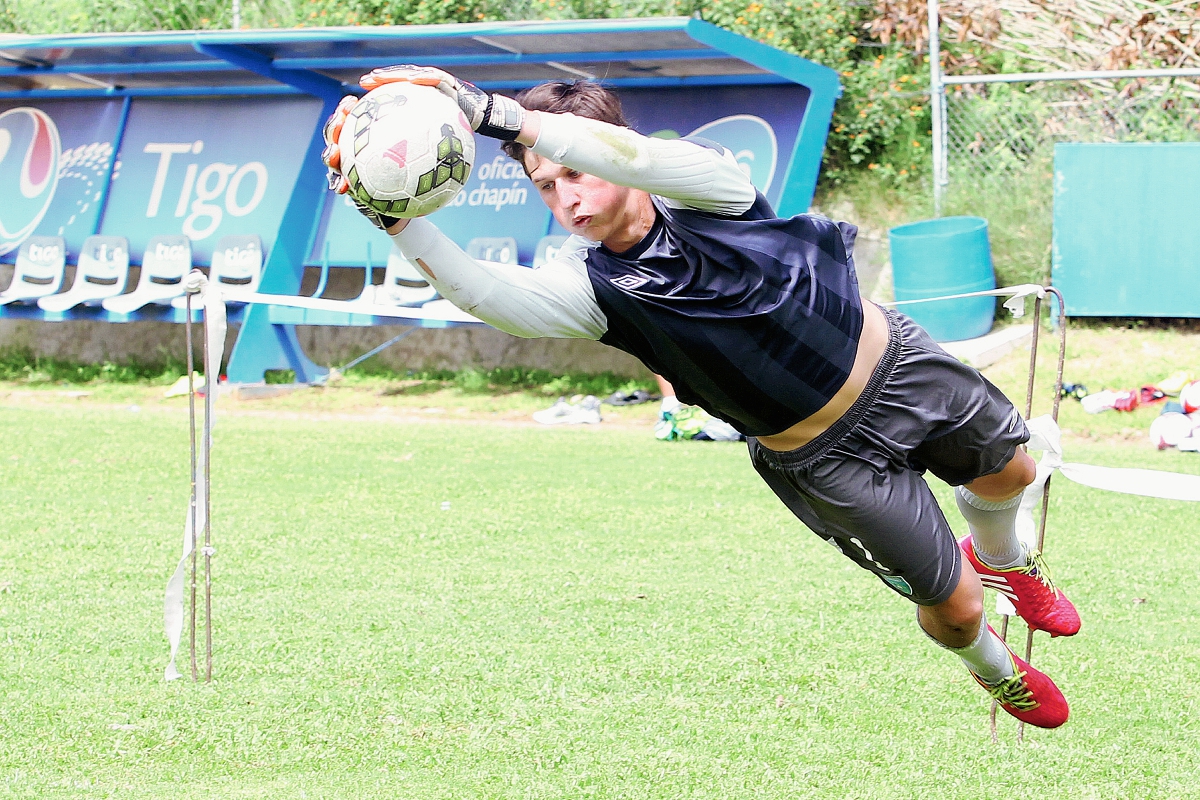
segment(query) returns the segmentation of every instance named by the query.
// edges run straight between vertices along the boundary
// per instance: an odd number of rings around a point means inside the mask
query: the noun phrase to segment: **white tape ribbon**
[[[1003,303],[1004,307],[1016,318],[1023,317],[1025,312],[1025,299],[1032,295],[1043,298],[1047,295],[1047,288],[1037,284],[1024,284],[1014,286],[974,292],[928,298],[894,301],[879,304],[886,306],[897,306],[933,302],[948,300],[990,296],[1008,296],[1008,300]]]
[[[1120,493],[1171,500],[1200,502],[1200,476],[1162,471],[1133,468],[1112,468],[1063,461],[1061,433],[1056,423],[1047,415],[1027,421],[1031,435],[1028,449],[1044,451],[1038,471],[1042,484],[1042,465],[1048,472],[1056,468],[1068,479],[1085,486]],[[1026,489],[1023,505],[1033,487]]]
[[[209,283],[201,271],[193,270],[185,279],[185,290],[195,293],[203,314],[209,365],[205,366],[205,414],[210,422],[207,427],[210,432],[215,422],[215,407],[219,382],[217,378],[223,358],[227,324],[225,302],[217,285]],[[188,561],[192,553],[193,531],[190,500],[185,511],[185,522],[183,540],[183,553],[166,587],[164,602],[164,629],[170,645],[170,659],[165,671],[165,680],[170,681],[182,677],[175,664],[183,630],[186,613],[185,594]],[[196,534],[204,530],[206,521],[206,487],[202,477],[205,473],[207,447],[197,447]]]
[[[447,300],[437,300],[420,307],[406,307],[357,301],[337,300],[299,296],[226,290],[225,295],[226,302],[269,305],[308,310],[368,315],[403,320],[428,320],[483,324],[479,319],[456,307]]]

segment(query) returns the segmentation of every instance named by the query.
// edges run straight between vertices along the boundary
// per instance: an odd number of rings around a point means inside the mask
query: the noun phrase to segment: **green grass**
[[[544,369],[515,367],[444,369],[395,370],[373,357],[338,375],[331,383],[339,387],[397,395],[418,395],[447,391],[462,395],[494,395],[506,393],[521,393],[540,398],[589,394],[605,397],[617,391],[630,392],[636,389],[657,390],[653,378],[631,378],[610,373],[554,373]],[[186,366],[179,358],[167,357],[150,361],[84,363],[75,360],[36,356],[31,350],[19,348],[0,348],[0,381],[29,387],[46,388],[52,385],[110,390],[116,386],[167,387],[186,374]],[[289,384],[295,381],[294,370],[281,369],[266,371],[265,382],[269,384]]]
[[[315,414],[276,419],[232,413],[219,421],[214,456],[216,673],[213,684],[163,683],[162,591],[179,549],[187,481],[186,413],[176,405],[131,409],[88,401],[0,404],[0,508],[0,794],[16,797],[517,798],[946,797],[1137,798],[1200,797],[1191,777],[1200,771],[1194,512],[1188,505],[1112,495],[1056,481],[1049,535],[1052,565],[1084,613],[1085,630],[1072,640],[1037,639],[1036,661],[1056,678],[1072,702],[1073,719],[1059,732],[1029,731],[1022,747],[1005,719],[998,748],[987,738],[985,697],[955,662],[916,631],[911,607],[800,527],[755,477],[740,445],[658,444],[643,429],[548,430],[480,424],[398,424]],[[1200,472],[1200,458],[1117,442],[1078,439],[1068,455],[1075,460]]]

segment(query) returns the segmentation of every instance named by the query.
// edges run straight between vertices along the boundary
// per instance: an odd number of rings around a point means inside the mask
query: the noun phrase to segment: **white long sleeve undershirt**
[[[439,293],[460,308],[499,329],[520,337],[582,338],[599,339],[607,331],[607,321],[595,298],[585,264],[586,248],[596,245],[574,235],[556,258],[536,269],[474,260],[425,219],[415,219],[392,238],[403,254],[420,268]],[[757,192],[728,149],[722,153],[687,141],[653,139],[624,128],[568,114],[541,114],[541,131],[532,151],[564,166],[622,185],[641,190],[665,198],[670,206],[737,216],[752,207]]]
[[[619,185],[640,189],[669,200],[672,207],[688,208],[734,216],[746,212],[755,202],[756,190],[731,153],[718,151],[681,139],[659,139],[644,136],[632,130],[569,114],[542,114],[540,136],[531,151],[554,162]]]

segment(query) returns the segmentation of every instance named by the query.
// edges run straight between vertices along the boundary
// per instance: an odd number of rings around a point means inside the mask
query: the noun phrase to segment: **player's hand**
[[[338,142],[342,129],[351,110],[360,98],[351,95],[342,98],[337,107],[327,120],[323,128],[323,137],[326,145],[321,157],[329,171],[327,176],[330,189],[339,194],[345,194],[350,187],[341,172],[341,154]]]
[[[322,153],[322,160],[328,168],[327,176],[329,188],[339,194],[346,194],[349,190],[349,185],[341,170],[341,151],[338,143],[342,129],[352,109],[360,99],[354,96],[345,96],[323,126],[323,136],[326,146]],[[350,192],[350,198],[358,211],[377,227],[385,231],[395,225],[400,220],[382,214],[366,205]]]
[[[515,140],[520,133],[525,119],[525,109],[514,100],[502,95],[489,93],[440,69],[413,65],[398,65],[374,70],[360,79],[360,84],[364,89],[371,90],[388,83],[407,82],[435,88],[453,99],[462,111],[471,128],[482,135],[507,141]]]

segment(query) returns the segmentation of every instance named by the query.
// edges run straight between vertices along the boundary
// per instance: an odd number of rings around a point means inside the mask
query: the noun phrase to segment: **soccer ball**
[[[1153,444],[1160,450],[1176,446],[1191,434],[1197,424],[1186,415],[1175,412],[1163,413],[1153,421],[1149,430],[1149,436]]]
[[[467,182],[475,155],[475,144],[471,128],[455,102],[435,88],[403,82],[384,85],[366,94],[350,111],[339,137],[342,170],[349,187],[348,191],[357,201],[388,217],[410,218],[428,215],[449,203]]]
[[[1184,386],[1180,392],[1179,400],[1184,409],[1185,413],[1192,413],[1200,410],[1200,381],[1194,381]]]

